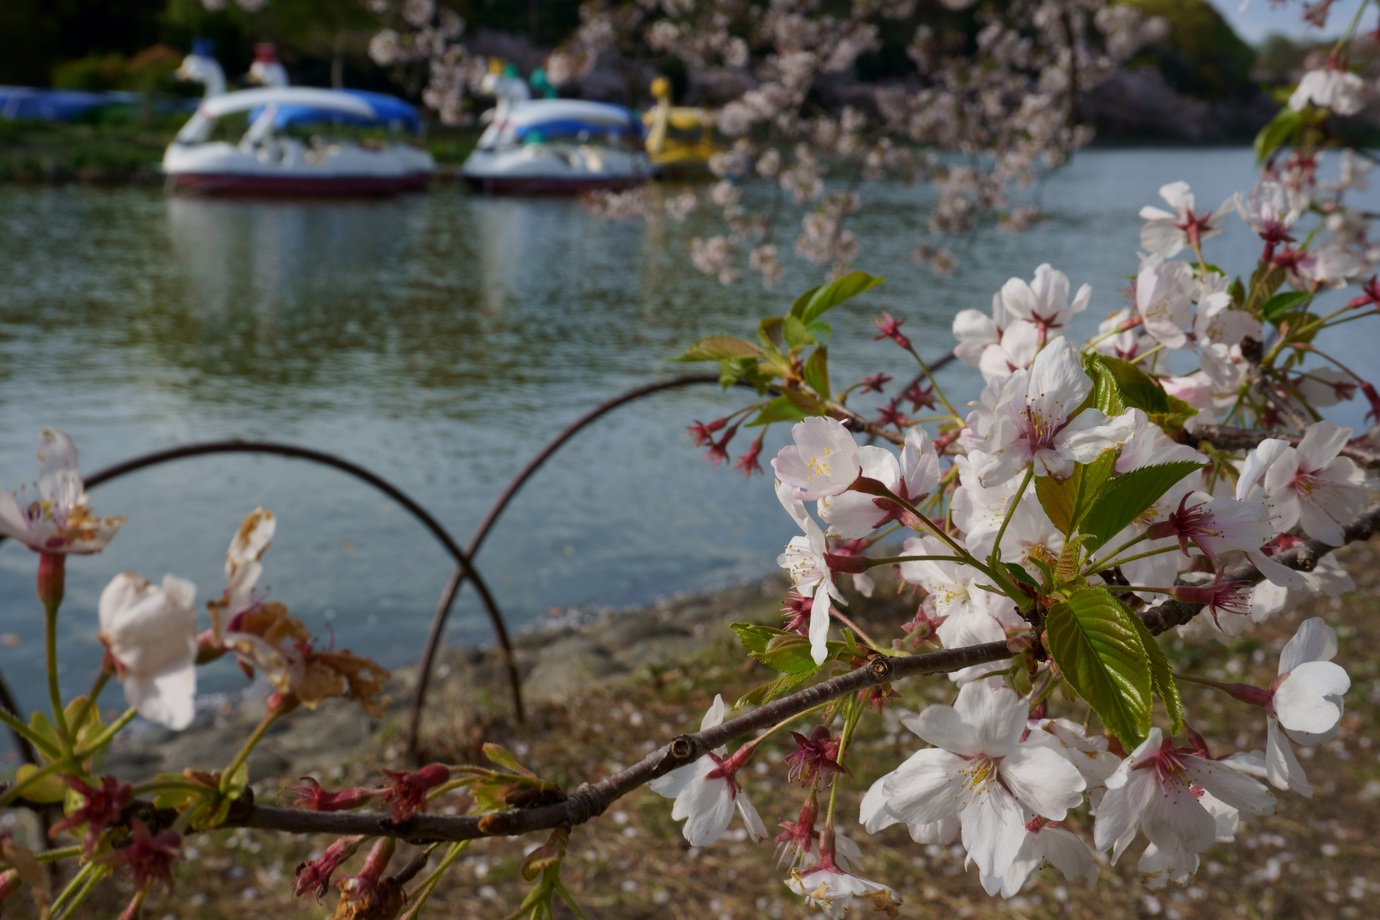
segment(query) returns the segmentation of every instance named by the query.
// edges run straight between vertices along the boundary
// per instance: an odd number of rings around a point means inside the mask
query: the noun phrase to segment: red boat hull
[[[307,197],[341,197],[384,196],[426,189],[430,177],[423,174],[385,177],[365,176],[314,177],[310,176],[270,176],[227,173],[180,173],[170,177],[174,190],[197,195]]]

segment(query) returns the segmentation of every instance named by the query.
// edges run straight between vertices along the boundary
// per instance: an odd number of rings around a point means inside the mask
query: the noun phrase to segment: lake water
[[[696,223],[600,222],[571,201],[489,199],[447,187],[407,201],[330,203],[217,202],[167,198],[159,189],[2,188],[0,194],[0,488],[31,481],[39,429],[60,426],[75,437],[87,472],[154,449],[219,438],[273,439],[335,453],[392,481],[440,518],[462,545],[510,476],[557,431],[594,404],[637,385],[696,369],[666,360],[698,337],[725,331],[750,335],[757,316],[783,312],[797,293],[822,279],[816,267],[768,292],[749,282],[728,289],[693,272],[684,243]],[[200,602],[220,593],[225,546],[242,516],[260,503],[276,511],[280,525],[262,583],[318,631],[392,666],[414,661],[451,566],[448,557],[410,516],[366,485],[299,460],[237,456],[190,460],[138,473],[93,491],[93,509],[131,519],[104,554],[72,561],[61,630],[72,645],[63,680],[85,688],[99,660],[95,613],[99,592],[112,575],[129,569],[155,581],[169,571],[197,582]],[[553,608],[630,605],[761,576],[794,530],[764,480],[705,465],[684,426],[737,408],[744,396],[701,387],[665,393],[623,408],[576,439],[517,497],[476,559],[505,615],[516,629],[542,621]],[[921,353],[938,357],[951,347],[950,319],[959,308],[986,308],[1001,283],[1046,261],[1095,289],[1083,332],[1117,307],[1136,262],[1138,211],[1168,180],[1187,179],[1207,209],[1253,181],[1249,151],[1091,151],[1044,185],[1039,198],[1051,219],[1027,234],[985,233],[959,244],[962,270],[950,279],[920,273],[905,257],[926,217],[916,191],[888,188],[857,227],[862,246],[856,267],[889,277],[887,284],[831,316],[840,343],[831,355],[836,382],[876,366],[908,374],[894,347],[872,344],[868,320],[882,309],[904,315]],[[41,700],[41,611],[32,591],[36,557],[11,542],[0,548],[0,667],[26,706]],[[486,641],[488,626],[470,588],[452,613],[451,641]],[[1209,251],[1222,265],[1243,265],[1259,248],[1246,229],[1236,226]],[[957,400],[975,395],[976,373],[955,365],[940,376]],[[1352,326],[1341,356],[1363,356],[1374,331]],[[228,666],[207,675],[211,688],[236,685]],[[1359,409],[1339,420],[1358,425]]]

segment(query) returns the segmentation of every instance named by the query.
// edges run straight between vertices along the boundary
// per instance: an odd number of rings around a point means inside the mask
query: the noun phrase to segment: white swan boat
[[[299,87],[248,90],[207,96],[164,154],[163,168],[174,190],[198,194],[315,196],[386,195],[425,188],[436,166],[427,151],[403,143],[373,144],[315,138],[307,141],[280,133],[285,127],[314,123],[383,124],[402,120],[378,99],[371,101],[367,94]],[[251,126],[238,142],[211,139],[220,118],[239,113],[249,114]]]
[[[536,194],[570,194],[594,190],[623,190],[645,182],[653,171],[643,146],[641,122],[636,114],[623,106],[579,100],[555,99],[512,101],[501,95],[490,124],[459,172],[470,188],[493,193]]]

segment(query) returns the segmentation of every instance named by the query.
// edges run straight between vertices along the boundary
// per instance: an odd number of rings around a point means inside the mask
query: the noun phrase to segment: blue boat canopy
[[[573,119],[558,119],[549,121],[514,126],[512,137],[515,142],[521,143],[528,142],[533,143],[580,136],[619,137],[640,138],[642,133],[642,123],[630,120],[619,123],[614,123]]]
[[[375,117],[371,118],[346,112],[307,105],[278,105],[273,121],[273,129],[280,130],[291,127],[324,124],[346,125],[365,127],[383,125],[400,126],[414,133],[421,129],[421,118],[415,107],[401,99],[385,94],[361,90],[346,89],[335,91],[367,103],[374,111]],[[256,110],[251,115],[251,121],[257,119],[262,110]]]

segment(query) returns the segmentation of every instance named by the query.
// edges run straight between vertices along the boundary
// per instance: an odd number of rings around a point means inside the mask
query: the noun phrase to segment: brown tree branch
[[[233,813],[225,824],[298,833],[389,835],[415,842],[456,841],[517,834],[588,822],[624,795],[734,739],[757,732],[828,701],[908,676],[947,672],[1013,657],[1007,642],[994,642],[963,648],[893,658],[873,657],[867,665],[771,702],[707,730],[678,736],[634,765],[596,782],[582,785],[562,802],[471,817],[421,815],[397,824],[382,813],[326,813],[251,804]],[[1191,621],[1204,606],[1170,600],[1138,614],[1155,635]],[[1336,548],[1315,539],[1275,557],[1282,565],[1309,572],[1321,557]],[[1380,525],[1379,505],[1369,508],[1345,528],[1346,543],[1368,540]],[[1224,573],[1224,579],[1257,583],[1264,578],[1250,563],[1242,563]]]
[[[1217,425],[1199,425],[1191,432],[1185,431],[1181,438],[1184,443],[1192,444],[1206,440],[1218,448],[1250,450],[1269,438],[1282,438],[1296,447],[1302,439],[1302,435],[1276,433]],[[1380,454],[1356,443],[1343,446],[1339,453],[1368,469],[1380,468]]]

